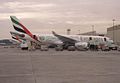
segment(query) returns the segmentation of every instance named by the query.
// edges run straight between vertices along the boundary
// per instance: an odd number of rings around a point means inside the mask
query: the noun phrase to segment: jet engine
[[[61,41],[54,41],[54,44],[59,45],[63,45],[63,42]]]
[[[88,43],[86,42],[79,42],[75,43],[75,45],[76,49],[77,47],[77,50],[88,50]]]

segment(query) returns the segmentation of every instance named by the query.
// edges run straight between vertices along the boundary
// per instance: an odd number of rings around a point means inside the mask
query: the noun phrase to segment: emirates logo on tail
[[[13,26],[16,31],[21,32],[27,34],[34,39],[37,40],[37,37],[30,32],[19,20],[20,19],[18,19],[14,16],[10,16],[11,20],[13,24]]]

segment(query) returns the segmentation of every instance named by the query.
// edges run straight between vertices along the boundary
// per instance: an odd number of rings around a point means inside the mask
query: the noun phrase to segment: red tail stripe
[[[19,42],[22,42],[18,37],[17,35],[16,38]]]
[[[20,23],[20,26],[24,29],[27,34],[33,38],[33,34],[23,25]]]

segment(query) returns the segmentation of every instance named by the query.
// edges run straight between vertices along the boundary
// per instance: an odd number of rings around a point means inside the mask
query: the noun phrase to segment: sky
[[[71,34],[75,34],[87,32],[92,31],[92,27],[94,24],[94,30],[98,32],[99,33],[105,33],[107,32],[107,28],[111,27],[113,25],[113,21],[111,20],[115,19],[115,25],[116,25],[120,24],[120,4],[119,6],[120,0],[0,0],[0,38],[11,38],[9,31],[15,31],[13,28],[12,23],[10,20],[10,16],[16,16],[19,20],[20,18],[21,23],[27,27],[32,33],[39,34],[51,34],[51,31],[55,31],[59,34],[66,34],[66,30],[69,29],[71,29]]]

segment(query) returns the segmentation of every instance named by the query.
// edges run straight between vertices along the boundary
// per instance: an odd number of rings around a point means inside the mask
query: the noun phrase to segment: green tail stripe
[[[11,17],[12,22],[20,26],[21,26],[19,22],[18,22],[12,18]]]

